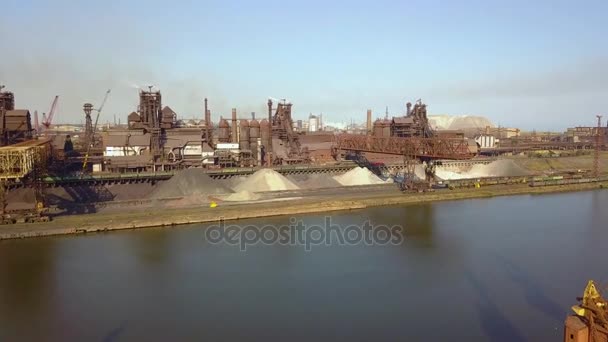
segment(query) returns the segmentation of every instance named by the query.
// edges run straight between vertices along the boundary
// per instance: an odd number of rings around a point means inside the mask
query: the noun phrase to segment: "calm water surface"
[[[241,252],[237,247],[211,244],[204,239],[205,226],[199,225],[169,229],[152,229],[80,236],[69,236],[0,242],[0,341],[33,340],[68,341],[132,341],[312,340],[503,341],[561,341],[563,319],[591,277],[604,285],[608,283],[608,259],[605,252],[608,235],[607,190],[553,195],[509,197],[428,204],[417,206],[379,208],[331,215],[339,225],[360,224],[367,219],[376,224],[399,224],[405,227],[405,241],[399,245],[314,246],[309,253],[302,246],[258,245]],[[287,224],[288,217],[269,220],[244,221],[240,224]],[[321,224],[324,215],[300,217],[308,224]]]

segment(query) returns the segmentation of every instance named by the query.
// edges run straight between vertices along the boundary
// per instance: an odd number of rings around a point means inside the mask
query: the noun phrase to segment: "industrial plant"
[[[221,117],[214,123],[212,119],[212,100],[201,99],[201,116],[188,121],[178,119],[177,113],[164,103],[161,91],[152,87],[140,90],[137,110],[128,114],[126,125],[100,127],[99,118],[112,91],[107,91],[103,100],[98,106],[90,103],[83,103],[84,125],[80,128],[62,129],[53,122],[59,97],[54,98],[49,113],[43,113],[41,123],[36,110],[33,115],[28,109],[16,109],[17,96],[3,87],[0,91],[0,120],[2,135],[0,151],[1,215],[3,223],[47,221],[53,217],[69,212],[65,203],[71,201],[74,206],[85,204],[94,206],[101,202],[120,202],[119,189],[133,183],[147,183],[157,186],[188,169],[194,169],[212,181],[243,177],[268,169],[282,176],[309,174],[322,183],[340,185],[340,180],[328,178],[343,175],[358,168],[371,174],[359,173],[369,181],[361,185],[397,183],[397,188],[407,192],[422,192],[442,188],[511,182],[508,177],[529,177],[522,180],[531,184],[564,184],[582,179],[600,179],[600,156],[608,131],[599,118],[597,127],[576,127],[560,135],[529,133],[487,126],[475,129],[439,129],[431,125],[432,118],[427,114],[427,105],[420,100],[405,103],[401,114],[389,118],[388,112],[374,120],[372,110],[367,110],[363,125],[340,130],[324,130],[322,115],[310,114],[305,125],[293,116],[294,104],[284,100],[264,99],[268,112],[256,117],[256,113],[240,113],[233,107],[230,117]],[[551,174],[552,180],[530,177],[534,173],[504,162],[503,157],[523,155],[537,155],[544,152],[554,155],[585,155],[594,153],[594,166],[586,170],[564,170],[565,174]],[[62,189],[65,195],[56,195],[57,189]],[[151,190],[139,195],[145,198]],[[251,198],[259,195],[253,194],[244,197]]]

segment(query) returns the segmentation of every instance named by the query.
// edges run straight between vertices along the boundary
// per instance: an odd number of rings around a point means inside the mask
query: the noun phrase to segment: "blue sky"
[[[323,112],[326,122],[364,121],[366,108],[372,108],[375,117],[382,116],[387,105],[391,114],[398,115],[404,111],[404,102],[423,98],[432,114],[469,114],[486,116],[496,124],[541,130],[560,129],[573,125],[593,124],[595,115],[608,110],[608,20],[608,1],[300,1],[44,1],[5,0],[3,6],[6,14],[0,24],[0,38],[6,48],[0,61],[0,82],[16,93],[17,107],[46,111],[55,95],[61,95],[57,122],[80,121],[82,102],[100,102],[107,87],[113,89],[101,121],[113,120],[114,113],[123,120],[137,105],[137,86],[157,85],[163,93],[163,102],[184,117],[202,116],[202,98],[208,96],[215,121],[235,107],[242,113],[263,112],[268,96],[291,99],[297,117]]]

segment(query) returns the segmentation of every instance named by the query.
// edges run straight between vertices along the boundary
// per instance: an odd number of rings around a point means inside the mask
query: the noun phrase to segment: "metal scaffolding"
[[[0,147],[0,180],[4,181],[11,180],[20,180],[32,172],[44,169],[50,156],[50,140],[45,139],[33,140],[22,143],[4,147]]]

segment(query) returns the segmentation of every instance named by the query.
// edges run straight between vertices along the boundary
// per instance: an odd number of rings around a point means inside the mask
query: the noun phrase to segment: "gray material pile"
[[[300,174],[298,175],[290,175],[286,177],[295,183],[302,189],[312,189],[329,188],[338,187],[342,185],[337,181],[329,174]]]
[[[201,169],[192,168],[178,172],[170,179],[162,183],[150,194],[150,198],[156,199],[176,197],[199,196],[228,194],[233,193],[233,191],[220,183],[212,179],[204,173]]]
[[[6,197],[7,207],[6,205],[6,210],[10,211],[13,210],[25,210],[34,209],[36,205],[36,199],[34,189],[30,188],[18,188],[7,192]]]
[[[233,190],[234,190],[236,186],[244,181],[247,177],[248,176],[235,176],[223,179],[218,179],[215,181],[222,185]]]

